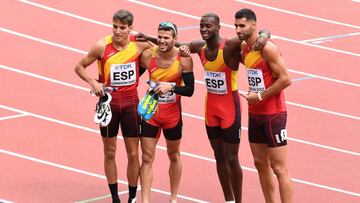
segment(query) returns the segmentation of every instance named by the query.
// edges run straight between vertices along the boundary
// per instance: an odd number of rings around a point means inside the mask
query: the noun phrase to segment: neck
[[[246,42],[250,47],[254,45],[256,41],[259,36],[257,32],[255,30],[250,36],[249,38],[245,40]]]
[[[115,48],[121,50],[127,47],[130,41],[130,36],[129,34],[128,38],[125,39],[121,41],[117,41],[113,39],[113,44]]]
[[[220,36],[218,34],[217,36],[211,39],[206,40],[206,44],[207,48],[211,50],[214,49],[218,48],[220,45],[222,40]]]

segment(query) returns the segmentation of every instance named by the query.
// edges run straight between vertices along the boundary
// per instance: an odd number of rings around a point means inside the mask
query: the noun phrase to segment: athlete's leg
[[[253,155],[254,161],[255,166],[258,172],[260,182],[265,199],[266,203],[274,203],[275,201],[275,188],[273,172],[270,165],[269,157],[268,152],[268,148],[267,144],[250,143],[251,150]]]
[[[126,148],[128,161],[127,168],[127,177],[129,184],[129,186],[134,187],[136,187],[137,186],[140,169],[139,154],[138,150],[139,142],[139,137],[124,137],[125,146]]]
[[[182,171],[182,164],[180,156],[180,150],[179,148],[181,140],[170,140],[166,139],[167,151],[168,157],[170,162],[169,171],[171,194],[170,201],[172,202],[176,202],[178,192],[180,184]]]
[[[270,160],[270,164],[272,169],[276,176],[279,184],[280,195],[282,203],[291,203],[293,198],[293,192],[292,185],[288,170],[288,160],[287,162],[288,150],[286,144],[285,146],[268,148],[268,152]]]
[[[241,167],[239,161],[238,154],[239,148],[239,144],[236,144],[224,143],[224,147],[225,153],[226,163],[228,164],[229,172],[229,182],[231,182],[233,194],[236,201],[236,203],[240,203],[242,198],[242,186],[243,176]]]
[[[109,184],[112,184],[117,182],[117,170],[115,158],[116,152],[116,147],[117,137],[105,138],[107,137],[102,137],[103,144],[104,148],[104,167],[107,180]]]
[[[232,188],[231,184],[229,180],[229,170],[226,158],[225,159],[225,154],[223,144],[223,142],[221,138],[218,138],[214,139],[210,139],[210,143],[212,148],[213,149],[216,162],[217,173],[218,175],[225,199],[227,201],[229,201],[234,200]]]
[[[141,138],[142,159],[142,162],[140,172],[141,190],[142,198],[142,202],[145,203],[149,203],[150,201],[150,193],[153,177],[152,165],[154,160],[155,155],[155,151],[156,145],[158,141],[158,138],[142,137]]]

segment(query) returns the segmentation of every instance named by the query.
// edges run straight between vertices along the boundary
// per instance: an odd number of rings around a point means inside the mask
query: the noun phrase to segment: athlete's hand
[[[185,45],[181,45],[179,48],[180,54],[182,57],[189,57],[190,55],[190,48],[189,47]]]
[[[100,83],[95,80],[89,84],[91,85],[91,90],[90,90],[92,94],[94,94],[99,97],[100,96],[104,96],[104,84]]]
[[[155,93],[156,93],[160,95],[164,94],[171,91],[172,87],[171,84],[165,83],[161,83],[154,89]]]
[[[146,34],[139,32],[135,35],[136,42],[137,41],[147,41],[148,40],[148,36]]]
[[[247,100],[248,104],[254,104],[258,102],[259,100],[259,99],[256,92],[250,92],[250,91],[246,93],[239,93],[240,95],[241,96]]]

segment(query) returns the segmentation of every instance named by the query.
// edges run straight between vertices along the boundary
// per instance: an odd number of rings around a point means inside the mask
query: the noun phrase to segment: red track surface
[[[0,91],[0,170],[0,201],[27,202],[72,202],[93,199],[94,202],[109,202],[109,198],[92,199],[108,194],[102,161],[102,143],[96,125],[91,122],[96,98],[88,95],[87,86],[74,74],[73,67],[91,45],[111,31],[110,25],[113,12],[120,8],[126,8],[135,14],[135,30],[154,34],[158,23],[163,20],[172,20],[181,28],[198,25],[198,17],[210,10],[219,14],[223,23],[221,32],[224,37],[234,36],[233,16],[237,9],[245,7],[253,8],[258,13],[259,27],[269,28],[274,35],[282,38],[275,40],[281,49],[293,78],[304,80],[295,81],[286,91],[289,115],[288,122],[290,158],[289,165],[295,188],[295,202],[360,202],[360,147],[359,143],[360,121],[360,75],[359,35],[335,38],[330,41],[313,46],[312,42],[304,43],[300,41],[324,37],[335,36],[360,32],[359,4],[351,1],[327,1],[321,0],[305,3],[301,1],[281,2],[255,1],[260,4],[333,21],[342,22],[337,24],[276,11],[271,9],[237,2],[212,0],[196,6],[190,0],[176,1],[140,1],[183,13],[181,15],[126,1],[105,0],[82,4],[71,1],[40,0],[32,2],[73,14],[69,16],[23,2],[5,0],[0,3],[0,45],[0,79],[2,87]],[[206,202],[224,202],[216,174],[215,165],[202,120],[205,89],[202,84],[196,83],[196,90],[193,98],[183,98],[184,124],[184,134],[181,147],[184,168],[180,194],[189,197]],[[247,140],[247,116],[246,103],[242,100],[242,140],[239,154],[244,171],[243,202],[264,202]],[[165,145],[162,137],[156,154],[153,188],[169,192],[167,169],[168,163],[166,152],[161,148]],[[119,179],[126,182],[125,167],[126,161],[123,141],[118,141],[118,163]],[[198,28],[180,30],[180,40],[187,41],[200,38]],[[198,57],[194,55],[196,80],[203,81],[203,72]],[[152,196],[153,202],[168,202],[168,195],[153,191]],[[239,85],[242,90],[246,89],[245,76],[241,69],[239,76]],[[120,184],[120,191],[127,191],[126,184]],[[143,94],[146,85],[139,86],[139,93]],[[179,198],[179,202],[193,202],[187,199]],[[90,68],[95,78],[96,66]],[[78,19],[75,15],[88,18]],[[121,199],[126,200],[127,193]],[[145,78],[140,81],[143,85]]]

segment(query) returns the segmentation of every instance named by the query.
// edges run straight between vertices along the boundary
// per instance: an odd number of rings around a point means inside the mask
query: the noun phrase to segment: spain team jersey
[[[222,130],[223,129],[236,129],[237,135],[238,137],[238,129],[240,121],[240,106],[237,82],[238,70],[233,70],[226,65],[224,60],[223,53],[224,48],[226,40],[227,39],[223,39],[220,44],[216,59],[212,61],[207,60],[205,54],[205,50],[206,46],[203,47],[200,54],[200,58],[205,71],[205,84],[207,89],[207,93],[205,103],[205,122],[207,126],[212,127],[220,126]]]
[[[274,83],[274,79],[272,75],[272,71],[266,61],[262,57],[260,51],[256,51],[250,50],[250,47],[246,44],[244,48],[242,53],[244,62],[248,76],[249,90],[253,92],[261,92]],[[286,107],[285,102],[284,95],[283,91],[278,93],[254,104],[249,104],[249,112],[255,114],[275,114],[286,111]]]
[[[134,90],[138,86],[139,78],[139,53],[137,45],[135,39],[134,35],[131,35],[129,44],[125,49],[120,51],[116,49],[113,45],[112,40],[112,36],[105,36],[106,45],[103,57],[98,60],[99,78],[99,82],[103,83],[108,86],[117,87],[119,91],[123,91]]]
[[[182,80],[182,71],[180,65],[180,55],[177,56],[176,60],[168,67],[167,68],[159,67],[156,61],[156,53],[157,47],[152,48],[152,57],[149,66],[148,71],[150,80],[155,81],[157,81],[163,83],[168,83],[173,84],[177,86],[179,86]],[[159,98],[158,103],[161,104],[168,104],[178,102],[181,96],[174,93],[169,93],[164,95],[159,95]]]
[[[233,70],[228,67],[227,66],[224,61],[223,54],[223,50],[226,40],[227,39],[223,39],[220,45],[216,59],[212,61],[207,60],[205,56],[205,46],[201,51],[200,58],[204,68],[205,72],[205,83],[208,93],[222,95],[226,94],[230,94],[238,89],[237,84],[237,78],[238,72],[237,70]]]

